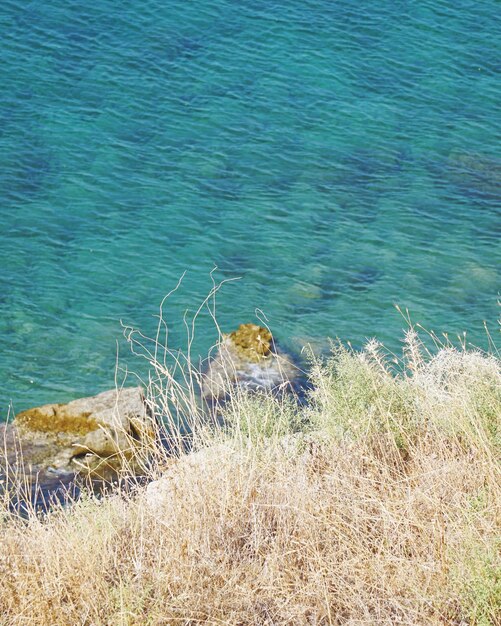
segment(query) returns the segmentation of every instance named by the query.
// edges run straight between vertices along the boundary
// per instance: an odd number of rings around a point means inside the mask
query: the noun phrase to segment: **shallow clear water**
[[[195,307],[210,288],[209,270],[218,265],[217,278],[242,277],[221,290],[217,314],[223,330],[255,318],[256,307],[264,311],[277,337],[290,347],[336,335],[359,345],[374,334],[397,351],[404,322],[393,304],[409,308],[414,320],[435,331],[453,334],[468,330],[470,341],[485,346],[484,319],[495,329],[499,286],[501,161],[497,155],[501,126],[499,113],[500,25],[498,1],[353,2],[346,0],[270,1],[98,0],[88,4],[73,0],[3,0],[0,15],[2,94],[0,98],[0,416],[12,400],[15,410],[45,402],[60,401],[112,387],[118,342],[125,359],[119,319],[152,333],[160,299],[188,269],[184,285],[167,307],[174,345],[183,338],[182,313]],[[216,337],[207,315],[200,319],[197,349],[204,352]],[[128,359],[129,366],[144,374],[144,364]]]

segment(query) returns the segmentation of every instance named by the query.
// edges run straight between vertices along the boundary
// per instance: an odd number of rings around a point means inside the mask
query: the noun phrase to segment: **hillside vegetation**
[[[373,340],[360,353],[333,343],[329,358],[310,360],[311,389],[306,402],[298,404],[293,397],[233,392],[218,426],[204,422],[186,386],[163,383],[159,367],[151,399],[163,415],[182,405],[187,419],[193,406],[193,450],[169,456],[160,448],[148,470],[152,479],[163,477],[154,486],[119,489],[100,499],[90,496],[42,516],[32,512],[26,521],[11,515],[5,498],[0,545],[0,624],[21,626],[234,624],[239,625],[341,625],[384,624],[482,626],[501,624],[501,511],[500,456],[501,378],[498,355],[441,345],[429,354],[412,328],[406,336],[403,358],[397,359]]]

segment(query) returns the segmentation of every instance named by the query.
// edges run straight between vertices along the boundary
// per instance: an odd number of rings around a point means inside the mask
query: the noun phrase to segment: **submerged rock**
[[[216,355],[209,364],[203,376],[202,385],[202,396],[207,401],[221,400],[235,387],[251,391],[270,390],[274,392],[286,390],[293,391],[300,381],[300,370],[293,362],[291,357],[277,347],[269,330],[258,325],[249,323],[240,325],[237,330],[223,336]]]
[[[447,171],[452,181],[460,186],[469,188],[475,191],[499,196],[501,192],[501,161],[492,157],[487,155],[459,150],[453,150],[449,155],[447,162]]]
[[[49,468],[54,472],[88,472],[100,475],[111,469],[119,469],[125,461],[133,464],[135,458],[149,438],[153,436],[153,424],[148,416],[141,387],[106,391],[95,396],[76,400],[66,404],[50,404],[23,411],[16,416],[13,425],[17,439],[22,450],[23,462],[42,468]]]

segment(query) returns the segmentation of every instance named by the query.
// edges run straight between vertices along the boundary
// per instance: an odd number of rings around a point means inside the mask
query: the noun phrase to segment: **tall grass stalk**
[[[157,334],[152,343],[132,328],[126,331],[135,351],[148,358],[153,370],[146,384],[152,415],[163,420],[162,433],[171,447],[154,446],[143,469],[151,479],[164,475],[157,492],[147,488],[117,489],[101,500],[90,496],[41,516],[33,513],[25,520],[4,514],[0,539],[0,624],[9,626],[218,624],[321,625],[334,624],[501,625],[499,424],[501,412],[501,378],[498,355],[443,344],[429,354],[412,328],[406,335],[402,359],[388,353],[373,340],[359,353],[335,343],[328,359],[311,359],[311,390],[307,406],[299,406],[293,399],[236,392],[211,415],[197,398],[202,375],[189,350],[185,354],[169,350],[167,329],[161,312]]]

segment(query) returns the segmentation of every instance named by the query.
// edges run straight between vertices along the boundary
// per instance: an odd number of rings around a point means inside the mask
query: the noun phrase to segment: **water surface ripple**
[[[0,415],[5,416],[10,400],[17,411],[33,404],[68,399],[112,386],[121,319],[152,333],[159,301],[187,269],[185,285],[168,307],[174,344],[182,340],[182,311],[193,308],[210,287],[208,272],[217,264],[219,278],[243,277],[220,293],[217,313],[223,330],[255,317],[255,308],[264,310],[275,333],[290,347],[338,335],[358,345],[375,334],[396,351],[403,321],[392,304],[410,308],[414,320],[434,330],[454,334],[468,329],[471,341],[485,345],[483,319],[495,327],[499,286],[501,161],[497,151],[501,128],[499,112],[500,18],[497,0],[447,2],[440,0],[394,2],[219,0],[214,1],[106,0],[84,3],[73,0],[2,1],[0,16],[2,95],[0,99]],[[200,320],[197,349],[206,350],[215,337],[207,315]]]

